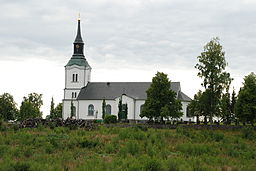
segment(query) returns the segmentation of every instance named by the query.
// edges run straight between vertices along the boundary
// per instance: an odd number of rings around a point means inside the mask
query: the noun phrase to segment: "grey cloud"
[[[158,63],[163,66],[167,65],[184,68],[193,68],[197,61],[196,58],[201,52],[205,44],[214,36],[219,36],[226,52],[226,56],[231,68],[233,67],[238,70],[253,70],[256,63],[256,59],[254,59],[254,51],[256,44],[255,34],[256,26],[254,19],[256,13],[255,4],[251,1],[225,1],[207,0],[190,1],[186,0],[162,1],[147,0],[133,1],[118,1],[114,0],[106,1],[102,0],[98,1],[65,1],[56,0],[52,1],[40,1],[39,6],[37,1],[16,1],[8,2],[2,1],[0,9],[4,13],[0,17],[1,28],[0,26],[1,45],[0,50],[2,53],[0,60],[5,59],[11,60],[22,57],[43,57],[48,60],[55,60],[65,64],[72,54],[72,44],[75,36],[76,28],[76,20],[77,12],[81,11],[82,17],[82,25],[83,37],[86,44],[86,54],[91,62],[111,63],[115,62],[115,67],[120,61],[120,64],[136,66],[151,65]],[[8,50],[12,50],[12,55],[8,55]],[[109,66],[105,64],[105,69]],[[11,48],[6,45],[12,46]]]

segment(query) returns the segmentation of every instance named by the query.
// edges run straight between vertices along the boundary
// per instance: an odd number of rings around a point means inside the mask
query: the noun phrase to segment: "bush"
[[[253,140],[255,137],[254,133],[255,134],[254,128],[253,130],[253,127],[245,127],[247,128],[243,128],[242,131],[242,137],[246,139]]]
[[[84,139],[79,142],[79,146],[82,148],[95,148],[98,144],[99,146],[99,142],[94,140],[90,140]]]
[[[150,171],[158,171],[163,170],[162,167],[161,163],[157,160],[155,159],[150,159],[149,161],[148,159],[145,165],[145,170]]]
[[[105,115],[104,122],[104,123],[108,124],[113,123],[117,123],[117,117],[114,115],[107,115],[106,117]]]
[[[27,163],[25,163],[17,162],[17,163],[13,165],[13,169],[11,170],[18,171],[28,171],[30,167],[31,166]]]

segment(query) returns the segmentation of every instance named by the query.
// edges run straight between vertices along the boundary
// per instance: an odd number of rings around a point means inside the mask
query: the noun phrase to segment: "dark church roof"
[[[107,100],[112,100],[124,94],[128,96],[137,100],[145,100],[146,98],[146,91],[150,86],[151,82],[89,82],[86,86],[82,88],[77,98],[77,100],[100,100],[105,98]],[[171,88],[174,92],[178,93],[178,99],[182,100],[183,101],[191,101],[191,99],[183,93],[180,90],[180,83],[178,82],[172,82],[171,84]]]

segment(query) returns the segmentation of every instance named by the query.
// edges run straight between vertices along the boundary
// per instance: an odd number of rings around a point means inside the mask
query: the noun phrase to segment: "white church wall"
[[[80,91],[80,89],[65,89],[64,92],[64,99],[76,99],[76,98],[78,95]],[[72,93],[76,93],[76,97],[72,97]]]
[[[66,118],[70,117],[71,111],[71,100],[63,100],[63,119],[68,119]],[[75,99],[73,102],[74,107],[76,108],[75,112],[75,116],[77,119],[78,109],[78,103]]]
[[[123,104],[127,104],[128,106],[128,114],[127,118],[128,120],[132,120],[134,119],[134,115],[135,109],[134,111],[135,100],[132,98],[128,96],[124,95],[122,95],[122,102]],[[119,98],[117,98],[116,100],[118,103],[119,99]]]
[[[79,100],[79,114],[78,112],[79,119],[102,119],[102,104],[103,100]],[[117,105],[115,100],[106,100],[106,105],[111,105],[111,114],[117,116],[117,112],[118,110]],[[91,103],[94,107],[94,114],[93,116],[89,116],[88,113],[88,108]]]
[[[141,112],[141,104],[142,106],[145,102],[145,100],[136,100],[135,105],[135,117],[136,115],[135,119],[138,120],[146,120],[148,119],[144,117],[142,118],[139,116]]]
[[[81,88],[85,86],[86,75],[86,71],[84,67],[79,66],[75,65],[71,65],[73,66],[67,66],[66,69],[66,88]],[[78,78],[77,82],[73,82],[73,74],[78,74]]]
[[[189,103],[190,102],[182,102],[182,108],[183,116],[179,119],[182,119],[184,121],[195,121],[195,118],[193,117],[187,117],[187,107]]]
[[[90,68],[86,68],[85,73],[86,74],[85,81],[85,85],[83,86],[86,86],[89,81],[90,83],[91,77],[91,69]]]

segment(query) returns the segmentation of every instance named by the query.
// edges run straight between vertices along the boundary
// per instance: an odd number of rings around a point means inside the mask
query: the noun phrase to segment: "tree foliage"
[[[42,98],[42,94],[32,93],[31,93],[27,96],[29,97],[23,97],[23,100],[20,107],[20,110],[18,118],[20,120],[25,120],[23,119],[42,117],[42,111],[41,113],[40,109],[43,104]]]
[[[123,116],[124,120],[127,120],[128,114],[128,104],[127,103],[122,106],[123,107],[122,111],[123,109]]]
[[[189,103],[188,108],[189,113],[188,111],[188,113],[190,117],[194,116],[196,117],[196,121],[198,125],[200,122],[199,117],[202,116],[201,106],[202,102],[201,104],[202,97],[201,99],[202,95],[202,91],[201,90],[196,94],[194,95],[194,99]]]
[[[71,101],[71,105],[70,110],[71,111],[70,114],[71,118],[74,117],[75,117],[75,107],[73,101]]]
[[[62,107],[63,109],[62,103],[60,103],[55,107],[54,101],[53,97],[52,97],[50,109],[50,115],[48,115],[47,114],[46,119],[53,119],[62,118]]]
[[[256,75],[253,73],[252,73],[247,76],[244,79],[243,87],[241,87],[238,95],[236,104],[235,105],[235,113],[236,115],[239,119],[240,120],[245,123],[246,122],[253,124],[256,120]]]
[[[230,93],[228,92],[226,92],[226,93],[222,95],[220,103],[220,111],[219,115],[222,119],[224,123],[229,124],[231,124],[232,118],[231,105]]]
[[[223,51],[218,38],[213,38],[210,42],[206,44],[203,51],[200,56],[197,57],[199,61],[196,65],[195,68],[199,69],[198,76],[203,79],[203,83],[201,85],[208,91],[206,95],[209,95],[209,103],[206,105],[208,106],[209,118],[211,122],[213,117],[218,111],[220,100],[223,90],[227,89],[229,86],[232,80],[229,73],[225,71],[225,69],[227,65],[227,63],[225,59],[225,52]]]
[[[123,113],[122,108],[122,95],[119,99],[118,108],[118,120],[119,122],[122,118],[122,111]]]
[[[55,106],[53,96],[51,100],[50,111],[50,118],[53,118],[55,116],[55,112],[54,108]]]
[[[128,107],[127,103],[125,104],[123,104],[122,99],[122,95],[119,99],[118,108],[118,121],[122,121],[120,120],[126,121],[127,120],[128,112]]]
[[[105,99],[103,99],[102,106],[102,119],[104,120],[106,113],[106,103]]]
[[[235,106],[237,99],[234,87],[233,90],[231,100],[231,104],[230,109],[233,116],[235,116]]]
[[[149,88],[146,92],[147,94],[147,98],[144,105],[143,106],[142,111],[140,115],[141,117],[145,117],[149,118],[150,121],[154,120],[158,120],[163,121],[164,118],[168,119],[173,118],[177,118],[181,116],[182,116],[182,111],[181,113],[182,106],[180,101],[176,99],[176,94],[175,92],[171,90],[171,80],[170,82],[167,76],[167,75],[161,72],[157,72],[157,73],[154,78],[153,76],[152,83]]]
[[[54,115],[55,114],[53,118],[62,118],[62,115],[63,105],[64,104],[60,103],[55,107],[54,111]]]
[[[8,93],[3,93],[5,94],[0,95],[0,119],[2,119],[6,121],[10,120],[14,120],[16,117],[18,113],[18,110],[16,104],[12,95]]]

